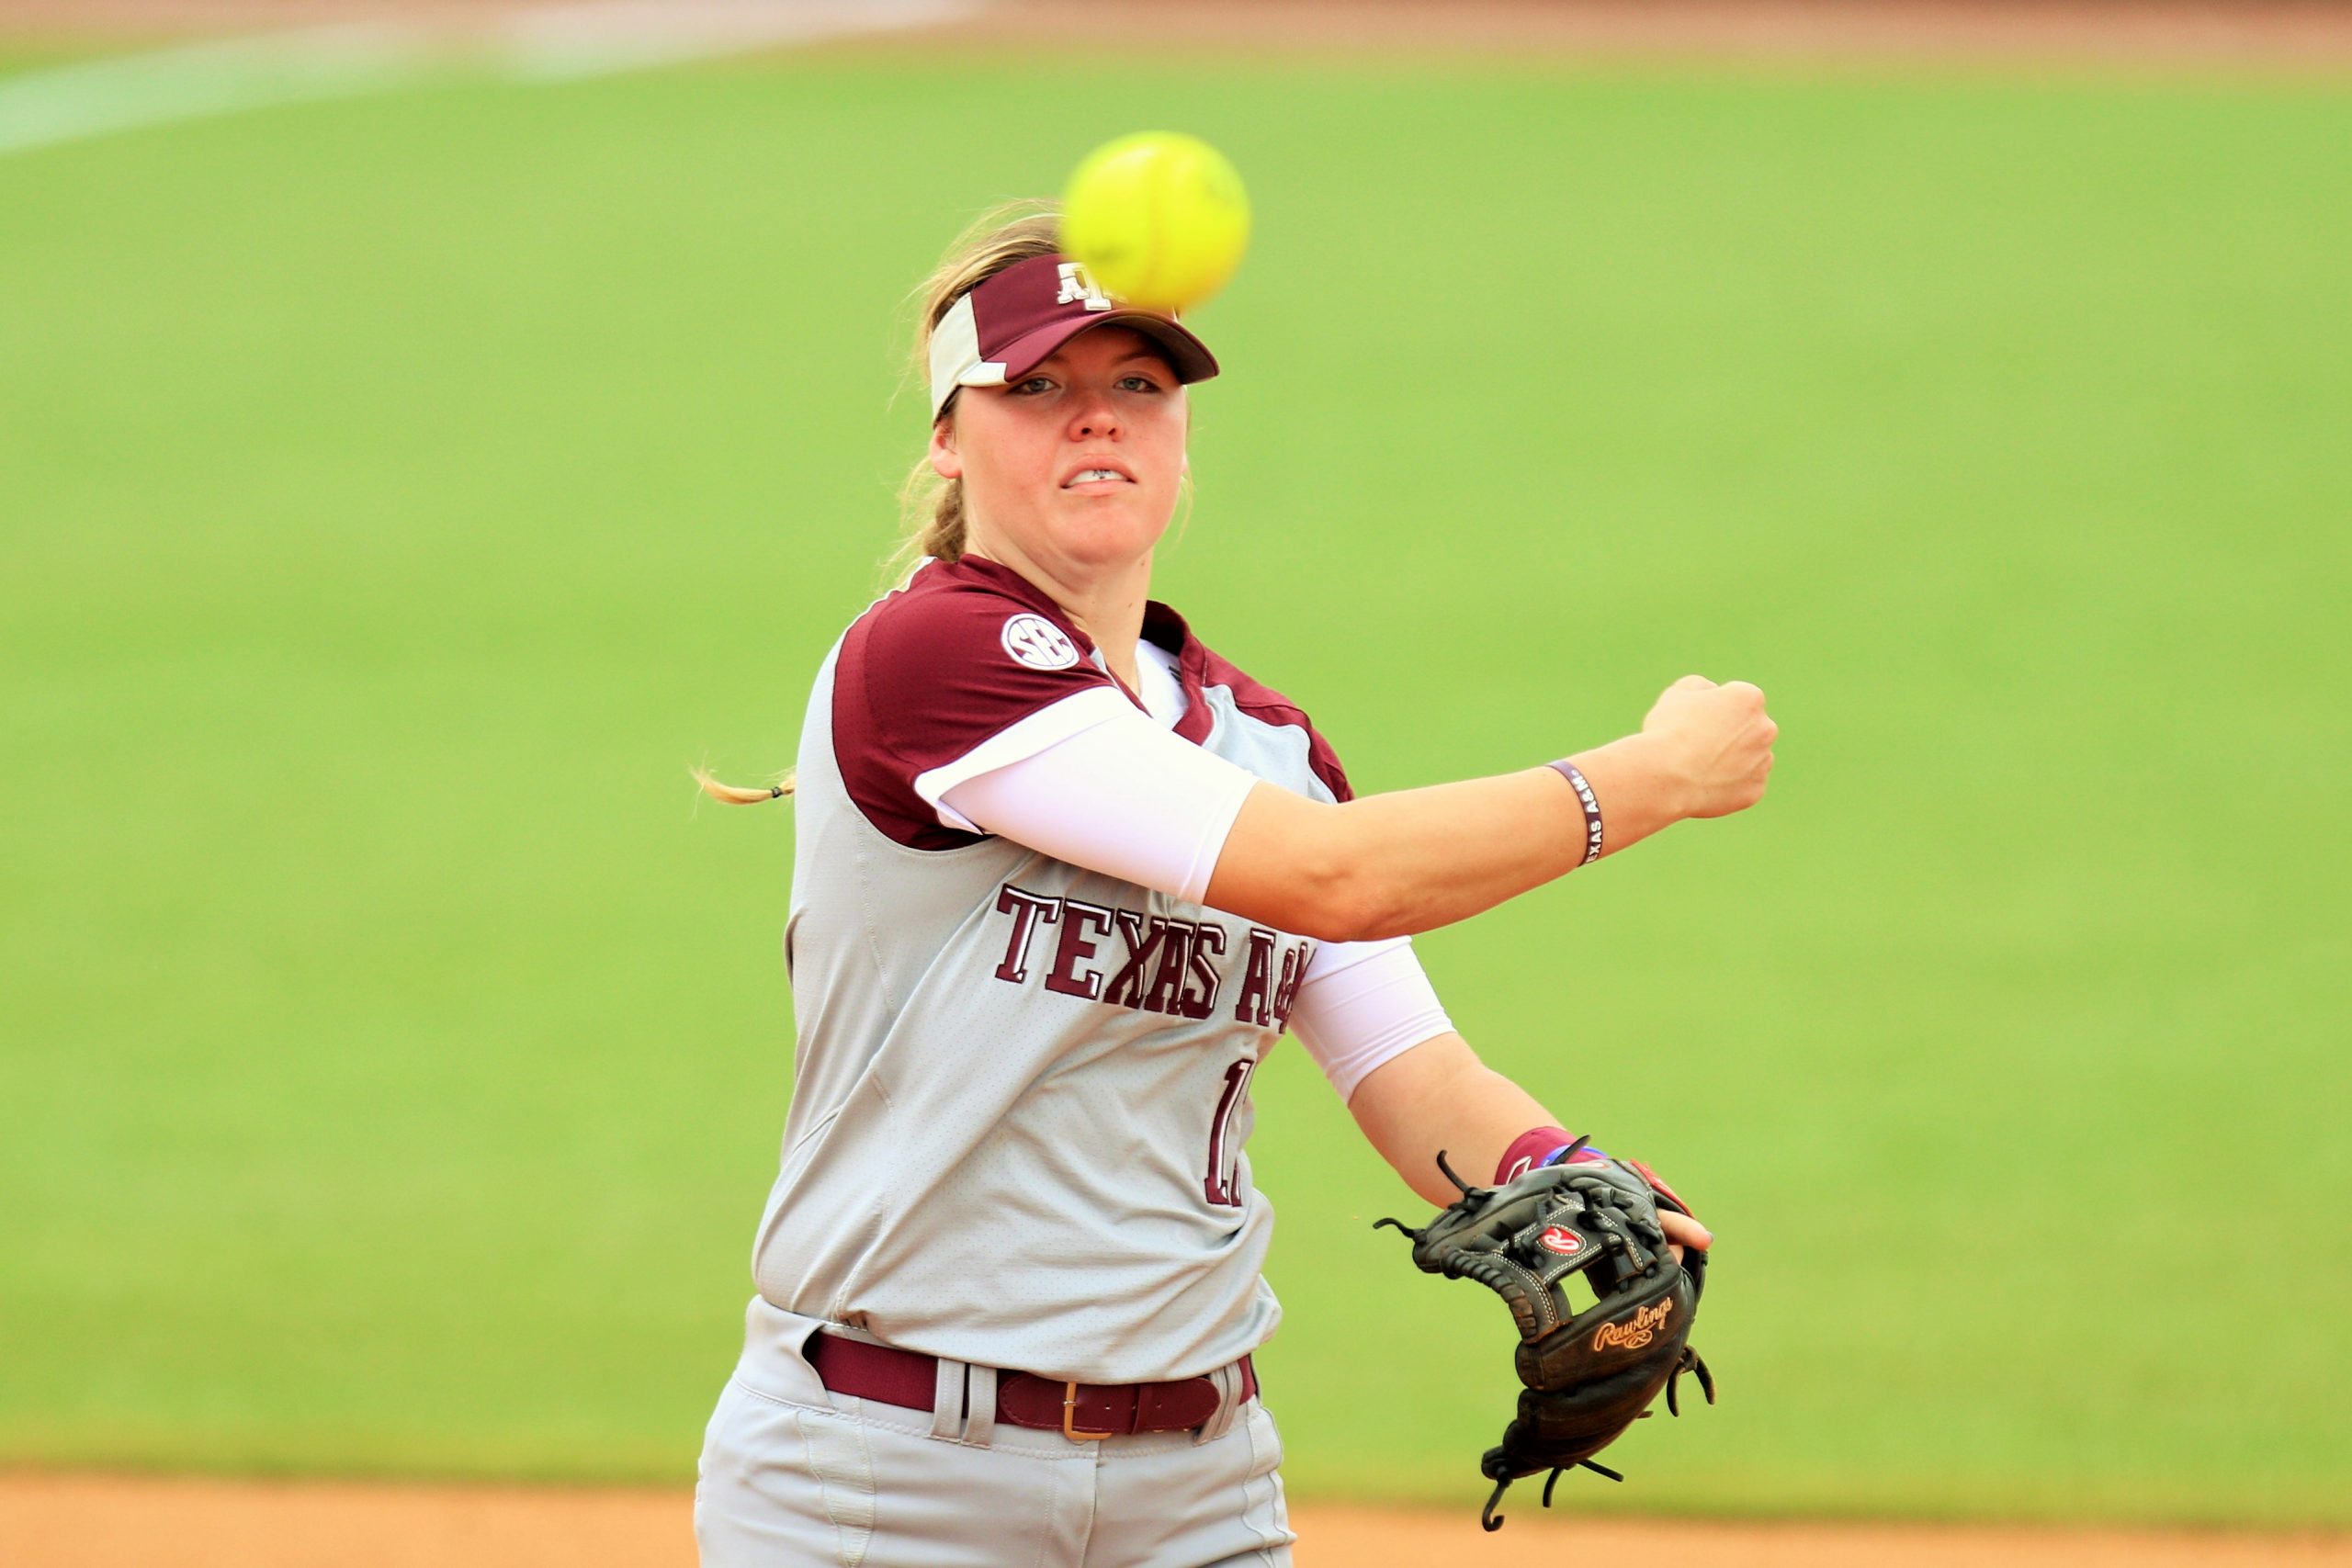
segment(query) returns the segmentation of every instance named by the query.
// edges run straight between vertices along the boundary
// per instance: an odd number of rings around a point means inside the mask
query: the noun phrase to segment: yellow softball
[[[1232,276],[1247,246],[1251,220],[1247,195],[1236,169],[1219,152],[1198,138],[1173,132],[1142,132],[1117,139],[1096,149],[1080,163],[1065,189],[1060,239],[1064,252],[1082,265],[1105,294],[1147,309],[1173,311],[1192,308],[1214,295]]]

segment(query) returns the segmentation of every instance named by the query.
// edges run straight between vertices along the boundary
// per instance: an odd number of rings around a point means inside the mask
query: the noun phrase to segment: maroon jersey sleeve
[[[926,851],[961,847],[983,836],[944,823],[934,802],[948,785],[942,780],[987,744],[1068,699],[1092,692],[1125,703],[1125,690],[1091,660],[1094,646],[1045,598],[1001,569],[971,560],[953,568],[935,562],[922,568],[910,584],[871,607],[846,633],[837,659],[831,704],[834,756],[851,797],[869,822],[897,843]],[[1060,739],[1054,717],[1028,726],[1026,750],[1017,738],[987,765],[1001,766]]]

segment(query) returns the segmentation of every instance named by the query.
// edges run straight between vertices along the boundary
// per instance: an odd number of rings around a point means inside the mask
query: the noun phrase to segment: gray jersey
[[[1279,1038],[1314,943],[1046,856],[1012,841],[947,828],[917,783],[1069,696],[1118,683],[1092,661],[1092,645],[1046,595],[1005,567],[970,558],[928,564],[851,626],[819,671],[799,744],[796,863],[786,947],[797,1021],[796,1082],[779,1173],[754,1247],[759,1292],[776,1305],[941,1357],[1102,1383],[1193,1377],[1235,1360],[1271,1335],[1280,1312],[1261,1274],[1272,1213],[1250,1179],[1250,1077]],[[1326,802],[1349,798],[1345,776],[1302,712],[1203,647],[1171,610],[1151,605],[1144,636],[1175,653],[1188,704],[1175,733],[1271,782]]]

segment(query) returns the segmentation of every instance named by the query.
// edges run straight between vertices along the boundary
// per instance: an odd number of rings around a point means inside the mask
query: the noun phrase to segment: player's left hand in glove
[[[1384,1218],[1413,1240],[1413,1262],[1425,1272],[1475,1280],[1498,1292],[1510,1307],[1521,1337],[1514,1361],[1524,1390],[1500,1443],[1482,1456],[1482,1472],[1497,1483],[1480,1517],[1490,1532],[1503,1522],[1494,1511],[1512,1480],[1549,1470],[1542,1501],[1547,1508],[1560,1471],[1579,1465],[1618,1481],[1622,1474],[1591,1460],[1666,1393],[1670,1414],[1679,1415],[1675,1390],[1683,1371],[1692,1371],[1710,1404],[1715,1399],[1713,1377],[1688,1341],[1704,1279],[1706,1254],[1693,1247],[1677,1263],[1657,1213],[1660,1205],[1687,1215],[1689,1209],[1645,1167],[1600,1156],[1579,1139],[1555,1162],[1491,1190],[1470,1187],[1438,1155],[1439,1167],[1463,1195],[1419,1230]],[[1597,1299],[1581,1312],[1571,1310],[1565,1284],[1579,1275]]]

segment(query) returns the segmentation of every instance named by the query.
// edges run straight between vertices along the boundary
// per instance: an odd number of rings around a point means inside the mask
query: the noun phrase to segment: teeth
[[[1104,479],[1122,479],[1125,477],[1111,469],[1096,468],[1083,471],[1075,477],[1070,482],[1074,484]]]

